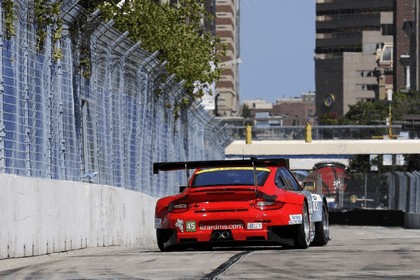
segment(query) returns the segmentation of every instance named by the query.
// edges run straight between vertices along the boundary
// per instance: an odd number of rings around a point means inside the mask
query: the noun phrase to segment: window
[[[276,175],[275,182],[277,186],[277,187],[289,190],[296,191],[300,191],[300,187],[298,183],[295,179],[290,173],[289,171],[284,168],[279,168]]]
[[[256,168],[256,171],[251,167],[229,167],[227,168],[216,168],[204,169],[197,172],[193,180],[192,187],[219,186],[254,186],[254,172],[256,172],[257,183],[260,187],[264,184],[270,172],[270,170],[266,168]]]
[[[392,24],[382,24],[381,27],[382,31],[382,35],[385,36],[393,36],[394,34],[394,25]]]

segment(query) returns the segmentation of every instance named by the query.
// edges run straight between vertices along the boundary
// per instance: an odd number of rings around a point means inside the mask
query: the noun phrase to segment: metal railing
[[[364,126],[355,126],[345,125],[341,126],[335,125],[329,126],[312,126],[312,139],[317,140],[344,139],[371,139],[381,137],[388,134],[388,126],[384,125]],[[305,126],[266,126],[262,127],[254,126],[252,129],[252,140],[305,140]],[[246,131],[246,126],[231,125],[230,127],[233,138],[237,140],[245,139]],[[395,125],[392,127],[394,135],[398,135],[403,131],[401,125]],[[407,133],[406,137],[411,137],[414,135]]]

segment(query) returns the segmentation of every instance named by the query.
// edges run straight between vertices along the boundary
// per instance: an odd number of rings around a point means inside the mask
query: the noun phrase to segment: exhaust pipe
[[[220,240],[231,239],[231,233],[228,231],[214,231],[212,234],[212,239],[215,240]]]

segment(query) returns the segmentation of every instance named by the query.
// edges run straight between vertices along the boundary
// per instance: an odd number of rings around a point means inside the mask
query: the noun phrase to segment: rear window
[[[192,184],[192,187],[219,186],[239,186],[243,185],[248,186],[254,186],[254,168],[250,167],[236,167],[232,168],[230,167],[228,168],[219,168],[203,169],[197,172],[194,177]],[[263,186],[271,170],[267,168],[256,168],[256,172],[257,182],[259,186]]]

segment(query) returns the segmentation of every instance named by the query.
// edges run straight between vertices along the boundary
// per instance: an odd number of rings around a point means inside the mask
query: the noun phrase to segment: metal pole
[[[392,105],[390,101],[389,106],[389,125],[388,129],[389,139],[392,139],[393,138],[392,127]]]
[[[367,208],[367,175],[365,172],[365,177],[364,192],[364,207],[362,208]]]

